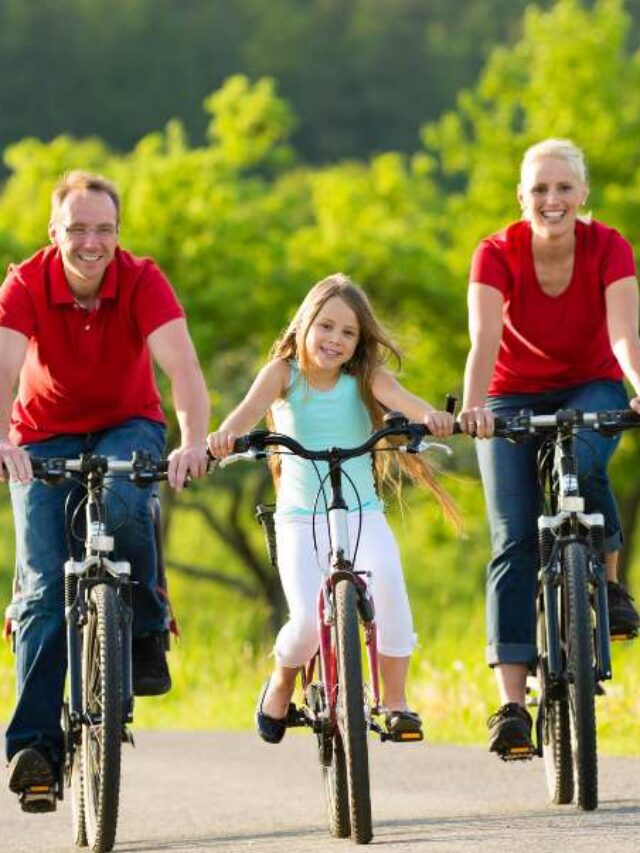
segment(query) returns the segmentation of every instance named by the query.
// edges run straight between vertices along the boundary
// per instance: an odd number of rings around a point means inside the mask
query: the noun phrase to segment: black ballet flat
[[[274,718],[264,713],[262,709],[263,702],[271,679],[267,679],[262,689],[256,710],[255,718],[257,731],[260,737],[266,742],[274,744],[281,742],[285,734],[287,726],[286,718]]]

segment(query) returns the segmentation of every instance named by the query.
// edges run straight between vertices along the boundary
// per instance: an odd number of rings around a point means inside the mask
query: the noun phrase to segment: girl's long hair
[[[399,349],[377,320],[367,297],[363,290],[342,273],[336,273],[321,280],[309,291],[286,330],[273,346],[270,355],[271,360],[281,359],[285,361],[297,359],[301,374],[306,378],[309,374],[309,361],[305,342],[311,325],[327,301],[335,296],[341,298],[356,315],[359,326],[359,339],[353,356],[341,369],[356,378],[360,394],[371,419],[373,430],[382,428],[385,410],[373,395],[373,380],[377,371],[393,359],[400,370],[402,358]],[[437,480],[435,468],[421,455],[373,453],[373,466],[376,488],[379,494],[386,487],[391,487],[400,498],[403,471],[413,481],[430,490],[437,498],[446,517],[459,528],[460,518],[453,500]],[[277,485],[279,477],[278,456],[273,456],[272,472]],[[391,456],[396,457],[399,466],[393,466]],[[267,422],[273,427],[270,414]]]

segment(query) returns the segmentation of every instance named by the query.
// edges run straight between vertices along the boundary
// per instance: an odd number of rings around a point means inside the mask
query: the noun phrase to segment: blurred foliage
[[[216,423],[241,396],[257,366],[311,284],[337,269],[351,275],[368,290],[380,315],[405,350],[404,378],[412,389],[438,405],[446,391],[459,391],[466,350],[466,275],[476,240],[518,216],[515,197],[519,161],[525,146],[545,136],[569,135],[586,150],[592,177],[591,205],[595,216],[617,227],[639,245],[640,165],[635,151],[640,132],[640,54],[635,47],[632,20],[622,0],[557,0],[549,10],[528,6],[520,35],[509,10],[519,3],[481,5],[499,10],[516,43],[495,49],[475,85],[459,94],[455,109],[422,129],[424,148],[411,154],[392,151],[318,167],[303,165],[293,135],[300,125],[301,107],[285,100],[273,79],[232,75],[205,102],[206,143],[192,145],[185,124],[176,119],[140,137],[128,153],[118,152],[103,139],[60,136],[47,143],[29,137],[6,148],[5,160],[10,173],[0,195],[0,264],[19,260],[46,242],[49,196],[57,177],[66,169],[86,168],[108,174],[122,190],[123,246],[155,257],[173,282],[188,312],[191,331],[210,386]],[[367,0],[308,2],[271,1],[271,18],[258,0],[243,0],[239,5],[252,20],[252,56],[261,55],[257,34],[279,41],[278,60],[285,65],[295,44],[315,77],[333,74],[342,42],[331,43],[328,34],[339,21],[350,39],[349,61],[380,63],[388,47],[382,24],[392,5],[398,16],[389,33],[408,21],[419,32],[427,6],[442,18],[428,30],[431,45],[462,32],[451,44],[460,53],[478,13],[475,6],[455,30],[456,3]],[[629,536],[635,528],[637,490],[631,456],[638,448],[629,436],[613,465]],[[28,23],[34,5],[9,2],[1,10]],[[150,8],[145,0],[136,0],[127,7],[142,29]],[[179,5],[203,25],[204,6],[194,0]],[[102,23],[116,44],[118,3]],[[474,471],[470,441],[456,465]],[[70,11],[73,0],[59,0],[58,4],[40,3],[41,9]],[[103,3],[84,1],[80,18],[97,14]],[[176,4],[158,2],[154,26],[161,27],[162,9]],[[429,111],[416,95],[416,107],[424,120]],[[310,38],[309,21],[315,22],[318,38]],[[356,50],[366,35],[369,53]],[[90,80],[98,98],[100,78]],[[341,87],[348,91],[348,76],[341,75]],[[240,471],[231,479],[250,483]],[[161,89],[165,78],[159,74],[154,85]],[[115,73],[105,57],[105,74]],[[478,45],[492,38],[478,34]],[[247,527],[252,524],[247,500]]]
[[[305,160],[314,162],[361,156],[390,148],[409,152],[415,145],[419,125],[450,107],[459,88],[471,84],[493,46],[517,37],[526,0],[314,0],[36,0],[2,0],[0,10],[0,148],[30,135],[49,140],[63,133],[98,136],[119,151],[129,150],[139,139],[174,118],[182,119],[190,137],[198,144],[204,142],[207,122],[201,110],[202,99],[239,70],[251,79],[273,76],[300,120],[294,143]]]

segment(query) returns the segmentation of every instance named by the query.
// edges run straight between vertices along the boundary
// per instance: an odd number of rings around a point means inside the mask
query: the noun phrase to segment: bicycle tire
[[[373,838],[371,814],[367,730],[364,708],[364,697],[360,640],[357,604],[357,594],[354,584],[348,579],[338,581],[335,588],[338,679],[337,713],[338,725],[345,751],[351,833],[354,843],[367,844]]]
[[[90,590],[88,606],[88,619],[84,630],[82,678],[83,684],[83,705],[85,713],[95,724],[82,724],[82,778],[84,797],[84,811],[88,843],[92,853],[105,853],[113,848],[117,828],[119,801],[122,732],[122,660],[119,603],[116,591],[107,584],[98,584]]]
[[[584,810],[594,810],[598,804],[597,752],[595,709],[595,685],[593,635],[589,594],[587,586],[588,557],[586,545],[571,541],[565,548],[565,579],[566,627],[569,711],[574,776],[575,800],[578,807]]]
[[[81,747],[77,746],[71,760],[70,782],[72,825],[73,842],[76,847],[84,847],[88,846],[84,805],[84,787],[82,777],[82,755]]]
[[[547,641],[547,626],[544,611],[538,604],[538,622],[539,676],[542,686],[542,702],[539,712],[542,716],[540,733],[542,738],[542,752],[547,786],[550,802],[557,805],[570,804],[573,800],[574,792],[573,769],[568,700],[566,696],[559,698],[550,698],[554,687],[550,684],[546,659]]]
[[[323,767],[323,774],[330,834],[337,838],[345,838],[351,836],[351,829],[347,770],[345,752],[340,733],[336,731],[333,737],[331,760],[330,764]]]
[[[71,725],[67,702],[63,706],[63,729],[65,733],[65,749],[66,753],[65,782],[70,790],[73,844],[78,847],[86,847],[88,843],[87,839],[84,809],[84,801],[82,777],[81,743],[74,743],[75,736],[71,729]]]
[[[571,747],[571,735],[568,700],[547,700],[544,711],[543,728],[543,756],[548,789],[550,800],[553,804],[560,805],[570,804],[573,800],[574,794],[573,765]]]

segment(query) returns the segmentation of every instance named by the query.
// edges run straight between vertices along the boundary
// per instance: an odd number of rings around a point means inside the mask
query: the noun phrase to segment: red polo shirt
[[[504,297],[502,338],[489,389],[489,395],[516,393],[533,393],[572,386],[598,379],[620,380],[624,374],[612,351],[608,337],[605,292],[609,285],[623,278],[636,276],[632,247],[617,231],[596,221],[586,222],[577,219],[575,226],[574,270],[569,285],[559,296],[545,294],[537,279],[533,258],[531,227],[529,221],[520,221],[482,241],[473,256],[470,281],[497,288]]]
[[[159,327],[184,315],[168,280],[150,259],[136,257],[120,248],[105,271],[97,307],[89,312],[77,304],[69,288],[57,248],[52,246],[40,251],[20,265],[10,267],[7,277],[0,288],[0,325],[25,335],[29,340],[26,358],[20,374],[19,391],[12,410],[10,440],[18,444],[37,442],[60,434],[97,432],[136,417],[164,422],[160,396],[155,383],[147,337]]]

